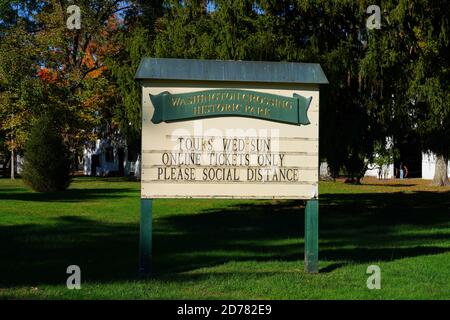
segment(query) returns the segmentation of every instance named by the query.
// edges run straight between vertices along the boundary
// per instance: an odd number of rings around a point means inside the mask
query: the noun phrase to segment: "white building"
[[[380,168],[377,167],[373,165],[369,165],[369,169],[365,172],[365,176],[378,178],[380,173],[383,180],[384,179],[391,179],[395,177],[394,168],[394,164],[391,164],[387,165],[383,165],[380,172]]]
[[[422,153],[421,172],[421,178],[424,179],[432,180],[434,176],[435,170],[436,158],[433,153]],[[390,164],[389,166],[383,166],[383,178],[386,179],[384,175],[385,171],[387,174],[387,179],[395,178],[394,164]],[[378,168],[373,168],[370,166],[368,167],[372,168],[366,171],[365,176],[378,177]],[[448,166],[448,174],[450,178],[450,160]]]
[[[421,179],[425,179],[432,180],[434,176],[436,159],[434,153],[422,153]],[[384,165],[381,170],[382,179],[390,179],[395,178],[395,171],[394,164],[390,164],[388,165]],[[369,177],[379,177],[379,168],[375,165],[369,165],[369,169],[366,171],[364,176]],[[320,174],[321,178],[325,178],[329,177],[329,171],[328,166],[326,162],[322,162],[320,165]],[[450,160],[448,166],[448,174],[450,179]]]
[[[434,175],[436,162],[436,158],[434,154],[430,153],[422,153],[422,178],[425,179],[433,179]],[[450,160],[448,163],[448,169],[447,171],[450,178]]]
[[[128,152],[128,149],[124,143],[115,143],[105,140],[97,139],[95,143],[84,148],[83,163],[84,174],[92,176],[136,176],[139,180],[140,176],[140,158],[138,154],[132,154]]]

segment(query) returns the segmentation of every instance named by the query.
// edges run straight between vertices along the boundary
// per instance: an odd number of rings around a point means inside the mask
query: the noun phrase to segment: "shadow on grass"
[[[378,184],[374,183],[364,183],[361,185],[368,186],[386,187],[395,187],[399,188],[406,187],[412,187],[416,185],[414,184],[407,184],[401,183],[397,184],[393,183],[382,183]]]
[[[5,188],[0,188],[0,200],[15,200],[22,201],[45,202],[51,201],[54,202],[79,202],[97,199],[102,199],[126,197],[128,196],[123,193],[135,192],[137,190],[130,188],[114,188],[110,189],[106,188],[97,188],[75,189],[68,189],[61,192],[41,193],[29,191],[28,192],[18,191],[17,189]]]
[[[155,277],[175,281],[186,281],[191,279],[189,275],[175,276],[176,273],[233,261],[298,261],[301,269],[303,257],[303,209],[298,202],[284,201],[271,204],[239,204],[215,210],[209,210],[194,214],[158,216],[154,223],[154,263]],[[331,262],[320,272],[332,272],[349,263],[396,260],[402,258],[450,252],[450,193],[417,192],[410,194],[397,193],[375,194],[327,194],[322,196],[320,202],[320,246],[319,259]],[[50,284],[65,284],[67,277],[66,268],[73,264],[81,266],[83,281],[107,281],[136,280],[139,225],[126,223],[104,223],[82,217],[71,216],[55,218],[54,223],[8,226],[0,226],[0,286]],[[127,193],[128,189],[113,189],[108,191],[96,188],[91,197],[83,193],[75,199],[113,196],[116,191]]]

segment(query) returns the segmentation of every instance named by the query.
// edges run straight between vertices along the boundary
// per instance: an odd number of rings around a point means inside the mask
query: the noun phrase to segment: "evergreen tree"
[[[115,53],[106,58],[106,63],[111,73],[110,79],[115,85],[118,94],[116,103],[113,104],[112,113],[114,121],[119,125],[120,131],[126,138],[128,149],[140,150],[141,126],[141,89],[139,84],[134,80],[135,73],[142,58],[154,55],[154,49],[152,44],[155,36],[155,23],[158,17],[162,15],[163,0],[155,0],[151,1],[130,1],[133,5],[132,9],[127,11],[121,25],[112,41],[116,48]]]
[[[449,54],[450,50],[449,39],[449,27],[450,7],[448,1],[436,0],[427,1],[423,0],[417,0],[404,5],[406,19],[414,26],[408,33],[408,41],[414,41],[411,53],[411,57],[414,62],[411,67],[411,75],[409,85],[408,96],[412,101],[409,113],[418,115],[417,129],[422,139],[424,149],[433,152],[436,156],[435,174],[432,183],[439,186],[450,185],[447,168],[450,152],[450,63]]]
[[[52,192],[65,190],[70,185],[70,166],[69,153],[55,124],[48,115],[44,115],[35,123],[31,131],[30,137],[25,146],[24,164],[22,173],[23,181],[34,190],[40,192]]]
[[[374,30],[369,37],[368,49],[363,64],[363,75],[365,83],[371,90],[373,101],[384,110],[384,116],[385,122],[389,123],[389,132],[396,140],[403,139],[411,134],[419,135],[423,150],[433,152],[436,156],[436,165],[433,185],[449,185],[447,167],[450,150],[450,70],[448,55],[449,49],[449,22],[450,10],[447,1],[437,0],[427,1],[423,0],[403,1],[387,1],[383,2],[383,9],[385,13],[381,30]]]
[[[360,75],[361,61],[364,56],[363,38],[365,31],[365,10],[367,6],[365,1],[287,1],[212,1],[212,9],[204,12],[196,1],[174,2],[167,10],[165,16],[157,22],[159,28],[155,41],[155,55],[165,57],[198,58],[308,62],[321,63],[330,81],[330,85],[321,88],[321,143],[320,148],[322,158],[326,158],[332,167],[335,176],[343,167],[349,176],[349,181],[358,183],[372,158],[375,142],[385,141],[386,131],[381,123],[380,108],[366,108],[369,99],[365,97]]]

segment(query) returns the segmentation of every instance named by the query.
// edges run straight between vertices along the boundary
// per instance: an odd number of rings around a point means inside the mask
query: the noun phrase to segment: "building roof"
[[[167,80],[192,80],[215,81],[267,82],[278,83],[296,83],[319,84],[327,84],[328,81],[320,65],[315,63],[274,62],[252,61],[209,60],[191,59],[156,58],[143,58],[141,61],[135,76],[136,80],[152,79]]]

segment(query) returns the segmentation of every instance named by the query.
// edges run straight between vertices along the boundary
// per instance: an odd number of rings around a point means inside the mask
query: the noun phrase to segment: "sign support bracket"
[[[305,271],[309,273],[318,273],[318,214],[319,200],[317,199],[306,200],[305,214],[304,235],[304,243],[305,247],[304,251],[305,267]]]
[[[145,199],[141,198],[140,211],[140,227],[139,250],[139,277],[147,277],[151,275],[152,267],[152,213],[153,199]]]

